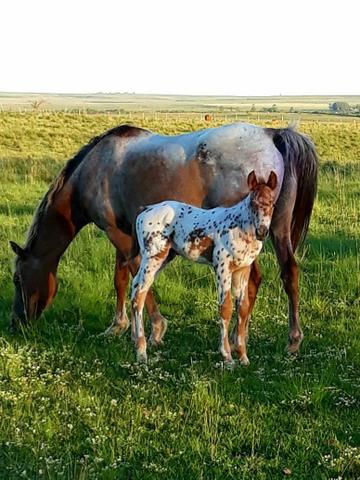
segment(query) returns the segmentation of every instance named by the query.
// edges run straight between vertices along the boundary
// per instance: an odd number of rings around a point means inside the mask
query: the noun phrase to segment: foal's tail
[[[139,255],[140,251],[140,246],[139,244],[135,226],[135,224],[133,225],[132,234],[132,238],[131,257],[132,260]]]
[[[296,200],[292,214],[291,229],[291,240],[294,252],[298,245],[303,243],[307,233],[317,190],[318,164],[318,159],[314,145],[310,139],[306,136],[297,132],[290,128],[284,129],[272,129],[274,144],[283,156],[285,171],[285,176],[284,181],[286,181],[286,176],[292,175],[296,178],[297,186]]]
[[[140,207],[137,212],[134,220],[132,224],[132,242],[131,255],[131,259],[133,259],[139,255],[140,251],[140,247],[138,239],[138,236],[136,228],[137,220],[138,216],[147,208],[145,207]]]

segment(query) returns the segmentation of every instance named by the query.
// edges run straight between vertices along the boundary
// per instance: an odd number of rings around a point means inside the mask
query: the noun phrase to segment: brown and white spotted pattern
[[[248,328],[248,282],[251,265],[259,254],[269,229],[273,212],[277,179],[276,175],[272,170],[267,183],[259,183],[253,170],[248,177],[249,195],[240,202],[229,208],[200,209],[186,204],[174,201],[167,201],[148,207],[139,214],[136,220],[136,234],[140,249],[141,261],[139,270],[133,281],[132,288],[132,335],[136,345],[138,361],[143,362],[147,361],[146,344],[142,314],[146,295],[154,280],[156,274],[164,263],[171,250],[188,259],[197,262],[211,264],[215,269],[219,303],[221,332],[220,351],[225,362],[232,362],[231,349],[235,350],[242,364],[247,365],[249,361],[247,356],[246,347]],[[237,321],[231,336],[231,345],[228,332],[232,313],[232,303],[231,288],[234,294],[237,312]],[[155,344],[161,342],[161,336],[153,332],[150,341]]]

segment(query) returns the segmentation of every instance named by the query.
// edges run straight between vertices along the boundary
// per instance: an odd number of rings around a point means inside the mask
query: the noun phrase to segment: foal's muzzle
[[[263,225],[256,229],[255,234],[257,240],[260,241],[264,241],[268,235],[269,229]]]

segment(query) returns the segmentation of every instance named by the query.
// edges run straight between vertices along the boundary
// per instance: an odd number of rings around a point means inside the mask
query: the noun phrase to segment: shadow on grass
[[[33,215],[35,212],[37,204],[33,205],[19,204],[12,202],[11,207],[7,204],[0,204],[0,214],[6,215],[11,214],[11,216],[16,217],[22,216]]]
[[[336,174],[340,174],[344,176],[349,176],[360,173],[360,164],[356,163],[349,163],[343,164],[333,160],[329,161],[324,161],[320,162],[319,166],[320,174],[328,174],[332,175]]]
[[[355,256],[359,254],[359,250],[360,244],[359,240],[355,238],[349,238],[345,236],[345,233],[339,232],[338,236],[325,236],[315,237],[309,233],[304,247],[309,246],[311,250],[311,255],[315,255],[322,254],[331,256],[336,255],[340,257],[349,256]]]

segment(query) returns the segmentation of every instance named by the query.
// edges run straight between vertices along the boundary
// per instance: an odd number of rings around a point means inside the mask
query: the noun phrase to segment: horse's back
[[[281,187],[284,169],[281,155],[275,146],[270,135],[261,127],[248,124],[239,123],[175,136],[158,135],[143,129],[126,129],[126,133],[122,134],[113,133],[105,137],[89,152],[78,173],[78,187],[93,220],[100,227],[106,229],[106,223],[114,217],[119,225],[127,224],[129,229],[140,207],[161,202],[165,200],[175,200],[197,206],[210,207],[235,204],[248,193],[247,177],[251,170],[255,170],[257,177],[266,181],[271,171],[275,171],[279,180],[279,192]]]

